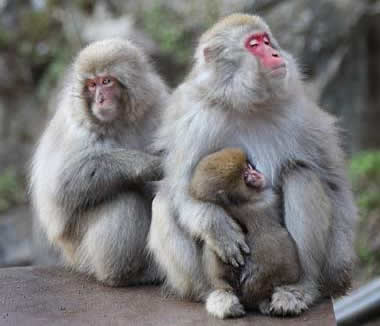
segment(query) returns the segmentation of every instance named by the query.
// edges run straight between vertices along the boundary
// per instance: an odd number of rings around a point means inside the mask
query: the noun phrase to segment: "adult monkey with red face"
[[[51,243],[60,249],[66,264],[79,271],[93,275],[100,281],[108,285],[115,286],[154,282],[160,279],[157,270],[148,258],[145,248],[151,217],[151,194],[147,193],[149,183],[161,177],[160,159],[147,152],[158,121],[158,116],[168,94],[167,89],[141,50],[129,41],[115,39],[93,43],[81,51],[76,59],[54,116],[44,133],[34,156],[31,174],[31,191],[38,224]]]
[[[302,271],[300,281],[295,284],[276,287],[270,299],[259,305],[262,313],[280,315],[299,314],[324,295],[342,295],[350,285],[353,254],[353,231],[356,212],[344,165],[344,157],[339,142],[334,118],[322,110],[306,96],[298,70],[292,57],[280,48],[265,22],[257,16],[235,14],[220,21],[201,37],[195,56],[195,64],[187,79],[173,94],[166,112],[156,145],[166,151],[165,168],[166,177],[153,203],[153,214],[149,242],[150,247],[157,261],[167,276],[167,284],[179,295],[207,301],[205,305],[211,314],[222,318],[242,315],[238,297],[227,291],[214,291],[205,275],[201,259],[203,241],[224,261],[237,267],[244,264],[244,253],[248,251],[241,228],[220,206],[195,200],[189,194],[189,184],[195,167],[202,157],[226,147],[239,147],[248,154],[248,159],[262,172],[272,187],[278,187],[282,194],[284,223],[297,245]]]

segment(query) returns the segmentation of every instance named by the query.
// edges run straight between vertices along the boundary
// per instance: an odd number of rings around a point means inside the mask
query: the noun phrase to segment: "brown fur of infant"
[[[280,195],[272,188],[266,185],[266,181],[264,175],[253,167],[248,161],[246,154],[240,148],[227,148],[204,157],[198,164],[191,180],[190,193],[195,199],[220,205],[241,225],[246,234],[246,240],[251,252],[246,259],[245,265],[240,269],[223,263],[213,250],[205,244],[203,255],[204,267],[210,283],[213,290],[232,291],[238,295],[242,304],[246,307],[255,308],[262,302],[269,300],[276,286],[298,282],[300,275],[300,267],[298,254],[295,243],[283,224],[280,212]],[[241,307],[242,313],[245,308]]]

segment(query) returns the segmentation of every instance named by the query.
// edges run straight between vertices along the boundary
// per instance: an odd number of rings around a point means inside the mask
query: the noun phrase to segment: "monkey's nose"
[[[280,55],[276,52],[274,52],[273,54],[272,52],[272,57],[274,57],[278,58],[279,56]]]
[[[97,101],[99,104],[103,104],[103,103],[105,100],[105,98],[103,94],[99,94],[97,97]]]

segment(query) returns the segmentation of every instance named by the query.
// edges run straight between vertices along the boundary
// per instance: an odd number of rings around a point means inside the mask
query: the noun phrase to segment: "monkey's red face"
[[[278,51],[274,49],[272,45],[269,37],[267,33],[256,33],[251,35],[246,39],[245,46],[248,51],[258,59],[262,66],[266,69],[270,71],[271,75],[276,76],[283,76],[286,72],[286,64],[284,59]]]
[[[106,122],[110,122],[116,119],[119,113],[119,109],[121,104],[121,87],[117,79],[111,76],[98,76],[92,79],[87,79],[85,85],[86,89],[91,101],[91,108],[94,115],[101,121]]]
[[[263,174],[256,169],[249,163],[247,163],[247,165],[245,169],[244,168],[243,177],[245,182],[247,186],[258,189],[259,190],[265,187],[265,178]]]

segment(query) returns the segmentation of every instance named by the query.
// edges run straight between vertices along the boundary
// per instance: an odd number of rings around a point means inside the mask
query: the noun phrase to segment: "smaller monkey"
[[[79,53],[70,70],[54,115],[41,138],[34,156],[31,171],[31,193],[35,214],[36,230],[61,252],[64,263],[74,270],[93,276],[99,281],[109,286],[123,286],[159,282],[163,278],[146,252],[146,240],[151,222],[152,184],[162,176],[161,159],[150,151],[151,142],[159,120],[160,113],[168,96],[168,89],[140,48],[128,40],[111,39],[91,43]]]
[[[236,290],[242,304],[249,308],[255,308],[265,300],[269,300],[276,286],[294,283],[299,280],[300,272],[300,265],[295,242],[281,222],[279,194],[271,187],[267,186],[264,175],[253,167],[249,162],[245,153],[240,148],[227,148],[207,156],[200,161],[196,168],[190,184],[190,193],[195,199],[220,205],[239,223],[246,234],[248,244],[251,250],[243,268],[237,269],[230,265],[224,264],[212,249],[205,245],[202,257],[206,274],[213,290],[232,292]],[[242,316],[245,310],[241,304],[237,303],[235,308]]]

